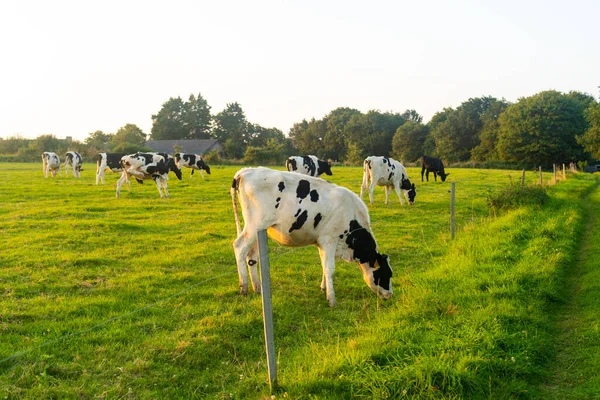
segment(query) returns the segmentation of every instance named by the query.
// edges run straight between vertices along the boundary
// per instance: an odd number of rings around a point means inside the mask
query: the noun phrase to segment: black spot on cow
[[[318,202],[319,198],[318,192],[316,190],[312,190],[310,193],[310,197],[312,202]]]
[[[388,181],[391,181],[394,174],[393,170],[392,173],[391,171],[388,177]]]
[[[289,230],[289,233],[293,232],[292,231],[300,229],[308,219],[308,211],[306,210],[300,214],[296,220],[292,225]]]
[[[314,227],[315,229],[321,220],[322,218],[322,216],[319,212],[314,218]]]
[[[309,181],[303,179],[298,182],[298,185],[296,191],[297,198],[301,199],[301,200],[307,197],[310,192],[310,185]]]
[[[308,156],[302,156],[303,160],[303,164],[305,168],[310,176],[315,176],[316,166],[313,160]]]
[[[353,258],[358,259],[361,264],[368,262],[373,269],[377,260],[376,242],[370,232],[359,224],[356,220],[352,220],[349,225],[350,231],[346,238],[346,243],[348,247],[354,250]]]
[[[341,239],[343,239],[344,235],[342,234],[340,234],[339,237]]]
[[[279,203],[281,199],[281,197],[279,197],[276,199],[276,203],[275,208],[277,209],[279,207],[280,203]]]
[[[298,217],[298,216],[302,211],[302,209],[298,209],[294,216],[294,217]]]
[[[279,181],[278,188],[280,192],[283,192],[285,188],[285,185],[283,181],[281,181],[280,183]]]

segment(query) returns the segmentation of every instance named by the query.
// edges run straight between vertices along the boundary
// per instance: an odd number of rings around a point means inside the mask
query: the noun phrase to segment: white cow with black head
[[[75,178],[79,178],[82,165],[82,157],[78,152],[74,151],[70,151],[65,154],[65,173],[68,178],[68,172],[71,167],[72,169],[73,175]]]
[[[205,170],[210,176],[210,168],[203,159],[201,155],[197,154],[187,153],[176,153],[174,156],[177,166],[181,169],[184,167],[191,168],[191,172],[190,177],[192,177],[195,170],[199,170],[203,179]]]
[[[371,156],[365,159],[363,165],[363,179],[360,194],[360,198],[362,199],[365,189],[369,188],[369,194],[370,204],[373,205],[373,194],[375,186],[385,186],[385,204],[388,204],[389,192],[393,188],[396,192],[402,205],[404,205],[401,193],[401,189],[409,204],[414,204],[416,196],[416,189],[414,183],[410,183],[405,167],[399,162],[389,157]]]
[[[45,176],[47,179],[50,172],[54,178],[57,173],[62,176],[60,169],[60,160],[57,154],[53,152],[42,152],[43,171]]]
[[[308,155],[306,156],[292,156],[287,159],[285,164],[287,171],[299,173],[305,175],[318,177],[323,174],[332,175],[330,162],[319,160],[315,155]]]
[[[392,272],[388,256],[379,252],[375,238],[371,230],[368,210],[364,203],[351,191],[321,179],[261,167],[240,169],[234,176],[231,192],[238,236],[233,245],[237,263],[241,293],[246,295],[248,288],[248,276],[247,265],[250,269],[252,285],[255,292],[260,292],[256,265],[258,261],[257,231],[265,228],[272,239],[284,246],[301,246],[314,245],[318,247],[323,272],[320,290],[326,290],[327,298],[331,307],[336,304],[333,281],[336,258],[357,262],[367,285],[382,298],[387,299],[392,296]],[[239,197],[245,224],[242,231],[238,215],[236,191]]]
[[[120,178],[117,183],[116,197],[120,198],[120,189],[124,182],[128,182],[132,175],[140,184],[145,180],[151,179],[155,181],[160,197],[170,197],[167,186],[168,174],[172,170],[180,181],[182,178],[181,171],[177,167],[173,158],[169,155],[165,153],[134,153],[136,154],[126,155],[121,158],[122,173]]]

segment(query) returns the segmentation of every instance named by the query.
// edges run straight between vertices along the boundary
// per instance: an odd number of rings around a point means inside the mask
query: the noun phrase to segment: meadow
[[[508,210],[490,210],[487,198],[520,181],[521,171],[453,169],[447,182],[420,182],[420,169],[408,168],[409,177],[417,186],[416,205],[401,207],[394,192],[385,206],[383,188],[375,188],[375,204],[369,207],[373,231],[381,251],[390,255],[393,271],[394,298],[382,302],[366,287],[356,264],[337,261],[334,281],[338,305],[331,309],[320,289],[321,271],[317,248],[284,248],[270,241],[271,278],[279,388],[271,395],[267,379],[260,295],[240,296],[232,243],[236,235],[229,188],[237,167],[213,165],[205,179],[184,169],[183,180],[169,179],[170,199],[161,199],[153,182],[122,187],[120,200],[114,197],[118,175],[107,172],[107,184],[95,186],[95,165],[85,163],[81,178],[44,178],[40,164],[0,164],[0,230],[3,244],[0,258],[0,399],[84,398],[187,399],[253,399],[276,398],[306,399],[487,398],[536,398],[549,396],[560,324],[555,315],[564,308],[570,293],[564,279],[577,261],[587,218],[583,199],[597,187],[597,176],[577,174],[552,186],[549,172],[543,175],[551,199],[545,204],[532,204]],[[329,180],[359,193],[362,176],[360,167],[335,167]],[[450,182],[456,182],[456,238],[450,239]],[[600,387],[597,378],[581,391],[592,393]],[[537,173],[526,173],[527,185],[540,181]]]

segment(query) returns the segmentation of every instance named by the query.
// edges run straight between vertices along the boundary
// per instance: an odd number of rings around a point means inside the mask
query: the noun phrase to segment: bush
[[[549,198],[549,197],[545,189],[539,185],[532,185],[522,186],[519,184],[511,183],[508,187],[496,193],[493,193],[487,196],[487,202],[491,209],[495,211],[515,209],[522,206],[542,206]]]

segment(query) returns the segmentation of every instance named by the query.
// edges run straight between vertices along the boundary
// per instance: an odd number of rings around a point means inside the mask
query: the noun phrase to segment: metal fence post
[[[539,166],[539,173],[540,181],[540,185],[543,186],[543,179],[542,172],[542,168],[543,167]]]
[[[268,251],[268,243],[266,230],[258,230],[258,240],[260,264],[261,286],[263,313],[265,344],[267,360],[270,389],[272,393],[277,384],[277,375],[274,342],[273,326],[272,307],[270,283],[270,269]]]
[[[521,186],[524,187],[525,181],[525,169],[522,170],[521,182]]]
[[[455,184],[453,181],[451,184],[451,238],[454,239],[455,235]]]

